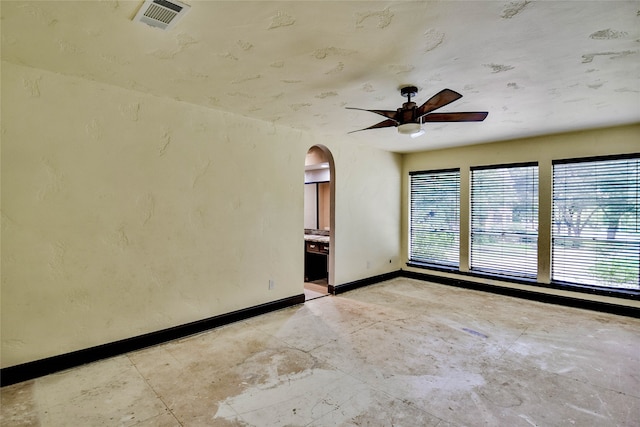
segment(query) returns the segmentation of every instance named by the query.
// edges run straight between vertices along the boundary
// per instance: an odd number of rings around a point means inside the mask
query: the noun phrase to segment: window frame
[[[469,224],[468,236],[469,238],[469,252],[468,256],[469,268],[469,272],[473,275],[510,280],[514,280],[520,282],[535,282],[539,274],[539,265],[538,261],[539,253],[538,243],[539,239],[539,222],[540,198],[539,196],[540,188],[539,162],[535,161],[523,162],[475,166],[469,167],[469,208],[468,212]],[[474,251],[474,219],[476,216],[474,213],[474,192],[476,187],[474,184],[474,172],[479,171],[505,169],[528,168],[535,167],[535,188],[533,200],[535,202],[532,209],[534,213],[535,233],[525,233],[524,236],[528,239],[534,238],[534,256],[532,260],[533,268],[531,273],[505,269],[485,267],[474,267],[473,257]],[[501,236],[508,234],[514,237],[522,236],[522,233],[506,233],[502,231]]]
[[[460,265],[460,234],[461,230],[460,226],[461,204],[461,168],[447,168],[445,169],[427,170],[415,171],[409,172],[409,192],[408,190],[409,206],[408,239],[408,262],[412,265],[427,267],[439,270],[450,271],[459,271]],[[454,262],[440,262],[423,258],[414,258],[413,248],[414,226],[413,208],[414,194],[414,188],[413,177],[418,176],[445,174],[450,174],[457,173],[457,190],[456,197],[457,209],[456,213],[457,225],[457,236],[453,238],[457,241],[456,250],[456,258]]]
[[[407,253],[406,266],[426,270],[425,274],[416,272],[414,274],[430,276],[429,271],[446,273],[443,275],[433,275],[434,280],[444,280],[455,286],[459,286],[490,290],[497,286],[502,293],[520,292],[515,289],[498,285],[492,285],[481,280],[485,279],[525,286],[531,290],[521,290],[527,294],[531,292],[537,293],[536,288],[607,297],[640,301],[640,290],[591,286],[551,280],[553,209],[553,165],[560,163],[631,158],[640,158],[640,152],[556,159],[537,159],[529,162],[492,164],[473,166],[461,164],[456,168],[408,171],[406,178],[409,184],[405,204],[407,211]],[[532,278],[500,275],[470,270],[471,244],[470,238],[471,230],[471,170],[475,168],[485,168],[529,164],[538,164],[538,260],[537,277]],[[411,260],[410,247],[411,207],[410,176],[416,173],[452,170],[460,171],[461,184],[460,191],[460,253],[458,269]],[[580,306],[580,301],[588,301],[577,297],[565,296],[561,298],[564,304],[571,306],[575,305]],[[537,281],[541,275],[549,274],[544,282]],[[407,270],[405,274],[412,275],[412,270]],[[447,278],[446,272],[455,276]],[[463,214],[462,209],[468,211]],[[476,281],[471,278],[480,279]]]
[[[558,159],[552,160],[551,177],[552,187],[551,194],[552,202],[551,202],[549,239],[550,243],[550,283],[552,287],[558,288],[604,295],[612,295],[617,297],[639,299],[640,295],[640,289],[622,288],[593,284],[579,283],[562,280],[554,279],[554,253],[556,234],[555,229],[556,225],[555,218],[556,184],[556,176],[555,171],[556,165],[602,162],[621,160],[636,160],[640,163],[640,153],[629,153],[627,154],[613,155]],[[637,279],[640,286],[640,272]]]

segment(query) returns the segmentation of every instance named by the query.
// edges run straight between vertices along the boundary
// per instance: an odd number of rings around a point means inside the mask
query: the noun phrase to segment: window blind
[[[552,281],[612,288],[639,289],[640,249],[639,197],[640,187],[640,157],[591,160],[559,161],[553,164],[553,214],[552,237]]]
[[[460,192],[460,169],[448,170],[421,172],[411,172],[410,177],[410,260],[420,262],[459,268],[459,232]]]
[[[513,165],[477,168],[471,169],[471,241],[470,264],[471,270],[505,276],[532,278],[537,276],[538,195],[538,164]]]

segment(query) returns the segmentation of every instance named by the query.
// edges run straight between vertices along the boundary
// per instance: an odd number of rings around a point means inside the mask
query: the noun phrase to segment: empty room
[[[0,425],[17,426],[639,426],[640,417],[640,1],[299,1],[133,0],[59,1],[1,0],[1,198]]]

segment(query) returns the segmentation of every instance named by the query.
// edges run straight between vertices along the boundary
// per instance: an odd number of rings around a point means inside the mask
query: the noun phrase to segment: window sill
[[[409,267],[454,274],[471,278],[477,278],[497,280],[507,283],[522,284],[539,288],[560,290],[595,295],[634,300],[640,300],[640,291],[628,289],[620,289],[581,285],[563,282],[554,282],[547,284],[538,282],[534,279],[520,278],[486,273],[472,272],[461,272],[458,268],[435,265],[413,261],[410,261],[405,264]]]

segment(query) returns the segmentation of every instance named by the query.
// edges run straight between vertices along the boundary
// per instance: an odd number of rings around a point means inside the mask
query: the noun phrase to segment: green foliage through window
[[[551,232],[551,283],[640,291],[640,154],[587,159],[557,160],[553,162],[553,177]],[[471,167],[470,192],[470,241],[469,264],[471,271],[506,277],[536,279],[538,274],[538,165],[534,163],[523,164]],[[442,170],[410,173],[410,261],[449,268],[460,268],[460,169]]]
[[[459,249],[460,175],[459,170],[447,170],[445,171],[419,172],[411,175],[411,197],[410,260],[421,262],[453,267],[459,267]]]
[[[625,158],[562,162],[555,162],[553,173],[552,280],[556,281],[613,288],[639,289],[640,249],[639,193],[640,189],[640,158]]]
[[[472,169],[471,188],[471,269],[475,271],[507,276],[526,277],[535,278],[537,273],[538,194],[538,167],[534,164],[476,168]]]

